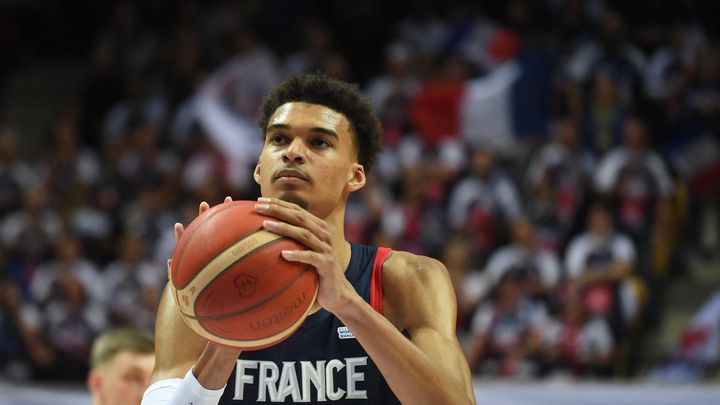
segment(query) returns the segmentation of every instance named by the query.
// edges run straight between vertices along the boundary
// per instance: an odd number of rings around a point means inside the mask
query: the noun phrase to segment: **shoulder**
[[[443,263],[435,259],[402,251],[393,251],[383,265],[383,282],[400,283],[409,287],[431,288],[450,280],[449,279],[448,271]]]
[[[455,305],[455,296],[447,269],[441,262],[432,258],[401,251],[393,251],[383,266],[383,283],[385,310],[387,318],[401,330],[411,328],[415,325],[426,323],[432,318],[448,314],[456,310]]]

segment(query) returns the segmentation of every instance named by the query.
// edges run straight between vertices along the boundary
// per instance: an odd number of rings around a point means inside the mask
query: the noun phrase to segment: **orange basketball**
[[[307,249],[296,241],[264,230],[261,223],[267,218],[253,211],[255,201],[234,201],[215,206],[199,216],[186,228],[178,242],[173,254],[170,278],[173,296],[187,324],[196,332],[207,339],[229,347],[251,350],[267,347],[280,342],[292,334],[306,318],[317,294],[318,283],[316,271],[310,266],[285,260],[281,256],[281,251],[287,249]]]

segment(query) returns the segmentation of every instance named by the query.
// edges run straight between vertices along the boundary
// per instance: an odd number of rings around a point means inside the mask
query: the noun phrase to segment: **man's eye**
[[[287,138],[286,137],[286,136],[278,134],[277,134],[270,136],[270,142],[274,144],[281,144],[285,142]]]
[[[313,146],[323,148],[328,147],[331,145],[325,139],[319,138],[312,141]]]

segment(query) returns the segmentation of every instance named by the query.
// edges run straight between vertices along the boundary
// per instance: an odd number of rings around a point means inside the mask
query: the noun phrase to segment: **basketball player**
[[[87,378],[87,384],[92,396],[93,405],[115,405],[140,404],[143,392],[149,383],[155,362],[153,339],[135,328],[120,328],[105,333],[94,341],[91,351],[91,369]]]
[[[143,405],[178,404],[185,405],[330,402],[346,404],[475,404],[470,372],[455,335],[456,302],[447,269],[437,260],[408,253],[350,243],[344,238],[344,213],[348,194],[365,186],[366,175],[380,147],[380,128],[368,101],[361,98],[353,86],[321,76],[309,75],[288,78],[264,99],[260,124],[266,140],[254,173],[262,194],[255,207],[257,212],[275,218],[264,223],[265,229],[296,240],[310,248],[306,251],[283,251],[285,260],[313,265],[319,276],[318,308],[289,339],[263,350],[242,352],[225,348],[199,337],[187,327],[167,289],[158,310],[156,329],[157,362],[150,387],[145,391]],[[175,224],[176,238],[183,232],[183,225]],[[201,213],[210,208],[203,202],[200,206]]]

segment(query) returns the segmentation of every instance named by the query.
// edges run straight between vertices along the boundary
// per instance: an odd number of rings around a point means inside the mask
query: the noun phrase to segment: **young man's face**
[[[365,182],[364,168],[357,161],[350,124],[345,115],[321,105],[298,102],[290,102],[279,107],[270,119],[266,130],[264,147],[255,170],[255,179],[261,187],[262,196],[273,197],[296,203],[322,218],[326,218],[347,197],[348,193],[361,188]]]
[[[153,353],[147,354],[124,351],[117,354],[110,362],[91,371],[88,380],[88,384],[93,397],[93,405],[109,405],[140,404],[143,394],[149,383],[156,359]]]

